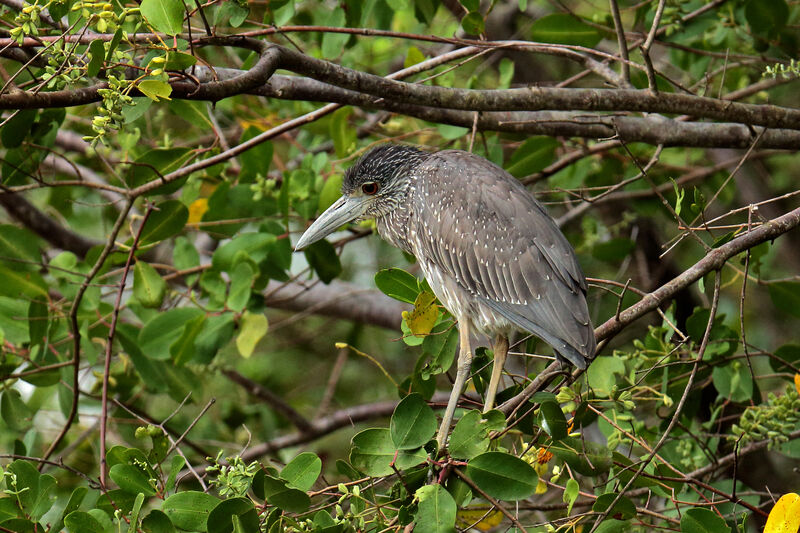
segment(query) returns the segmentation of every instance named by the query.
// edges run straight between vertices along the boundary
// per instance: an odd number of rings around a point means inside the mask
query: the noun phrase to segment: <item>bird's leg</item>
[[[457,363],[457,370],[455,382],[437,435],[437,440],[440,450],[445,445],[458,400],[469,376],[471,368],[472,356],[469,339],[469,328],[467,320],[459,320],[458,324],[459,332],[459,339],[460,351]]]
[[[484,412],[487,412],[493,408],[503,369],[508,352],[509,346],[508,336],[498,334],[493,345],[494,356],[492,374],[487,390],[484,407]]]

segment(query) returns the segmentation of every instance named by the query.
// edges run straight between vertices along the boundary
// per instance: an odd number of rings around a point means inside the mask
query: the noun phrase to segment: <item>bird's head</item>
[[[359,159],[344,175],[342,187],[342,196],[323,213],[317,219],[305,232],[297,243],[295,249],[299,250],[325,237],[343,225],[350,222],[383,216],[394,209],[404,200],[410,171],[429,154],[407,146],[384,144],[371,150]]]

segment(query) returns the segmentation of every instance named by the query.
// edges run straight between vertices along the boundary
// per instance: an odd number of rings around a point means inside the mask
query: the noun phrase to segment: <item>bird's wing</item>
[[[522,329],[532,332],[550,344],[561,355],[580,367],[585,367],[585,359],[593,357],[595,342],[585,297],[586,281],[571,246],[545,210],[519,182],[502,169],[482,158],[466,152],[450,150],[433,154],[414,170],[420,175],[414,197],[416,214],[424,213],[417,231],[434,237],[425,239],[421,252],[473,296]]]

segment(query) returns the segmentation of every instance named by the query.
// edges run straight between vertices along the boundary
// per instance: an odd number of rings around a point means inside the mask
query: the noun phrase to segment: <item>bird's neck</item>
[[[398,189],[392,196],[393,201],[392,206],[380,215],[375,217],[377,231],[382,238],[391,244],[409,253],[413,253],[409,239],[409,230],[413,222],[412,220],[411,200],[410,196],[413,192],[414,183],[409,180],[403,180]]]

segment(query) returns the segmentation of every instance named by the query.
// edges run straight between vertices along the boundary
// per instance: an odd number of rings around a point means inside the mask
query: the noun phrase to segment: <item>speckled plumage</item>
[[[449,150],[431,154],[404,146],[384,145],[369,151],[344,175],[341,198],[322,213],[295,244],[299,250],[325,237],[343,224],[362,218],[375,218],[379,234],[389,242],[416,256],[423,272],[435,294],[459,322],[459,354],[454,384],[436,439],[444,447],[459,397],[469,376],[471,360],[470,332],[476,330],[495,336],[492,376],[486,390],[484,410],[492,409],[508,350],[508,335],[514,328],[536,334],[553,347],[559,357],[585,369],[596,348],[585,297],[586,281],[569,244],[543,208],[521,184],[501,168],[480,157],[463,151]]]
[[[375,218],[378,231],[382,238],[417,257],[421,268],[433,291],[444,305],[460,322],[467,321],[469,326],[489,335],[506,335],[513,330],[529,331],[550,344],[560,357],[583,369],[593,356],[596,345],[585,296],[586,281],[571,246],[544,209],[521,184],[504,170],[483,158],[464,151],[452,150],[430,153],[395,145],[382,145],[366,154],[345,175],[342,194],[353,194],[364,182],[377,181],[382,189],[365,216]]]

